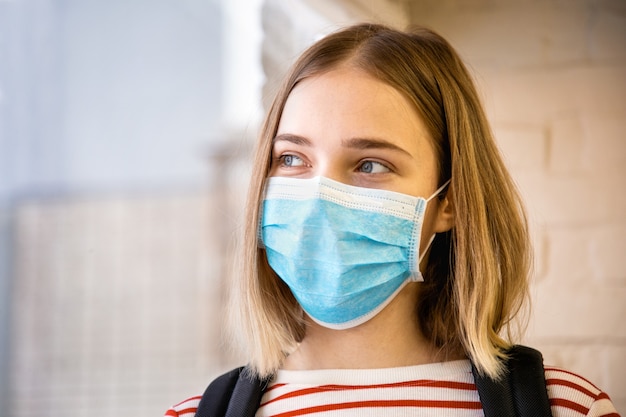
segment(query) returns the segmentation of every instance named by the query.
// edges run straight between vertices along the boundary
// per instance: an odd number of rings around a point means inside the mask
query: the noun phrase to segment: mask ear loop
[[[436,236],[436,234],[433,234],[430,238],[424,250],[420,255],[418,259],[418,270],[421,263],[421,262],[425,256],[433,242]]]
[[[434,240],[437,234],[433,234],[430,238],[426,246],[419,256],[416,265],[416,272],[413,272],[410,279],[411,281],[418,282],[424,281],[424,279],[420,269],[420,265],[425,256]]]
[[[426,198],[426,202],[428,202],[438,195],[451,183],[451,179],[449,179],[440,187],[427,199]]]
[[[419,272],[419,276],[421,276],[420,265],[425,256],[433,242],[437,234],[433,234],[430,238],[423,251],[419,255],[417,265],[417,269]],[[427,203],[431,200],[437,196],[451,183],[451,179],[448,179],[445,183],[434,192],[426,201]]]

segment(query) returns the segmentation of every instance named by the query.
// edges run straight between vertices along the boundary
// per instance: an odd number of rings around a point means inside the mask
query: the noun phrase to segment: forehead
[[[401,142],[404,147],[412,147],[423,141],[430,142],[430,136],[422,118],[411,101],[399,90],[361,70],[348,66],[344,66],[300,81],[291,92],[286,101],[279,124],[277,134],[291,133],[312,139],[317,137],[347,139],[355,137],[377,137],[396,142]]]

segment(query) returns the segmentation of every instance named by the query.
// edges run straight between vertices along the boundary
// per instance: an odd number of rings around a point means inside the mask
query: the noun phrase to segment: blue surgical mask
[[[297,300],[307,314],[318,323],[331,329],[346,329],[362,324],[376,315],[395,297],[409,281],[424,281],[418,266],[428,247],[420,251],[419,245],[427,202],[441,192],[448,182],[427,199],[384,190],[351,186],[322,177],[299,179],[283,177],[271,177],[267,180],[260,224],[260,236],[270,266],[289,287]],[[428,244],[435,238],[433,234]]]

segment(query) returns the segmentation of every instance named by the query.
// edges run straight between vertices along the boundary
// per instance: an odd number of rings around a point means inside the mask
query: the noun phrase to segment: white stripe
[[[602,399],[593,403],[592,407],[590,409],[589,416],[596,416],[607,415],[611,413],[617,413],[615,407],[611,401],[607,399]]]
[[[400,367],[371,369],[325,369],[298,371],[292,370],[279,370],[273,382],[277,384],[289,383],[313,385],[324,385],[328,384],[353,385],[389,384],[418,379],[422,380],[451,381],[466,383],[474,383],[470,360],[464,359],[462,360]]]
[[[587,390],[597,396],[601,391],[595,386],[586,380],[579,376],[562,370],[549,367],[548,366],[545,373],[546,375],[546,379],[558,379],[567,381],[579,386],[582,388]]]

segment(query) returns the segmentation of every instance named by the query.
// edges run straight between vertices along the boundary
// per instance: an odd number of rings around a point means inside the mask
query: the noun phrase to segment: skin
[[[351,185],[389,190],[427,198],[433,194],[438,186],[436,158],[428,132],[420,116],[407,98],[392,87],[346,64],[327,73],[303,80],[292,91],[286,103],[274,142],[270,175],[303,178],[322,176]],[[381,313],[362,325],[346,330],[331,330],[309,320],[305,337],[297,349],[287,357],[283,367],[291,370],[380,368],[422,364],[436,361],[436,348],[423,335],[415,315],[420,285],[410,282]],[[453,204],[446,198],[442,200],[435,198],[428,203],[420,243],[422,249],[433,234],[450,230],[454,222]]]

